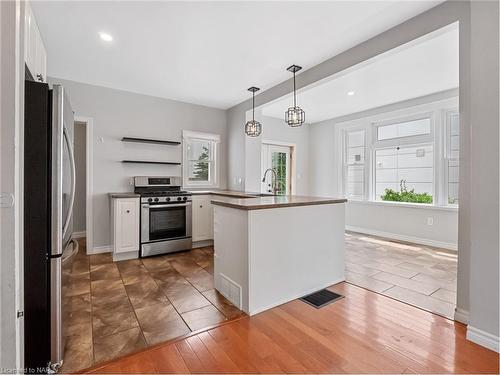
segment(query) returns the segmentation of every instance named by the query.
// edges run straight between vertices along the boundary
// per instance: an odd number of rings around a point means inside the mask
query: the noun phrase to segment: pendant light
[[[247,90],[251,92],[252,92],[252,120],[248,121],[245,126],[245,132],[247,136],[253,137],[257,137],[261,134],[262,130],[262,126],[261,123],[255,120],[255,92],[259,91],[260,89],[256,87],[251,87]]]
[[[293,73],[293,107],[288,108],[288,109],[285,113],[285,122],[291,127],[298,127],[302,125],[305,121],[305,112],[301,108],[297,106],[296,101],[296,86],[295,73],[303,68],[297,65],[293,65],[289,67],[288,66],[287,70]]]

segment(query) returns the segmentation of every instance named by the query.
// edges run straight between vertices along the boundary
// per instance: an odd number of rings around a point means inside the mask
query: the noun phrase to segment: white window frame
[[[434,139],[434,112],[424,112],[422,113],[400,117],[396,117],[388,120],[376,121],[371,123],[373,130],[373,147],[382,147],[399,146],[420,143],[431,143]],[[414,121],[424,119],[430,119],[430,133],[421,135],[407,136],[382,140],[378,140],[377,136],[379,127],[401,123]]]
[[[370,126],[373,130],[373,139],[370,150],[371,158],[371,163],[370,167],[371,173],[369,201],[380,202],[385,202],[376,200],[376,161],[375,154],[377,150],[389,149],[400,146],[422,146],[432,144],[433,148],[433,175],[432,190],[433,204],[418,203],[414,203],[420,205],[436,205],[439,201],[439,197],[437,197],[436,164],[435,124],[435,118],[433,110],[424,112],[419,112],[411,115],[394,117],[390,119],[372,122],[371,121]],[[413,121],[423,119],[430,119],[430,134],[407,136],[383,140],[378,141],[378,127],[389,125]]]
[[[390,205],[437,208],[444,209],[457,209],[458,205],[448,204],[448,178],[447,174],[449,145],[448,140],[449,125],[448,117],[449,113],[458,113],[458,108],[445,106],[438,109],[415,111],[415,108],[407,108],[408,115],[403,114],[405,110],[398,111],[402,115],[394,116],[389,115],[386,119],[380,117],[384,114],[360,119],[343,124],[338,124],[335,134],[338,140],[337,144],[341,150],[337,157],[339,169],[338,173],[339,181],[337,190],[341,194],[347,197],[347,148],[346,139],[348,132],[365,130],[365,184],[364,189],[365,195],[363,199],[348,199],[351,201]],[[397,146],[426,145],[431,143],[433,147],[433,204],[398,202],[375,201],[376,196],[375,159],[375,150],[385,149]],[[417,120],[426,118],[430,118],[430,133],[423,135],[408,136],[378,141],[377,136],[379,126],[389,125],[397,123]]]
[[[355,127],[351,128],[346,128],[341,130],[342,140],[342,182],[341,187],[342,195],[347,197],[348,173],[348,167],[347,142],[348,134],[350,133],[363,131],[364,135],[364,159],[363,163],[364,169],[364,174],[363,179],[364,185],[363,187],[364,197],[356,200],[367,200],[369,187],[368,183],[370,176],[369,174],[370,166],[368,163],[370,162],[369,152],[370,154],[369,140],[366,127]]]
[[[220,161],[219,159],[221,138],[219,134],[191,131],[183,131],[183,141],[182,145],[183,161],[182,165],[183,177],[183,188],[219,188]],[[190,181],[188,177],[188,156],[187,143],[193,140],[198,140],[214,142],[213,157],[213,178],[209,181]]]
[[[433,184],[432,192],[433,202],[432,204],[420,203],[413,203],[420,205],[436,205],[436,186],[435,177],[436,173],[435,168],[436,161],[435,154],[435,147],[434,140],[430,140],[430,141],[418,143],[413,143],[411,142],[402,144],[394,145],[387,145],[379,147],[372,147],[371,151],[372,159],[371,170],[373,171],[372,176],[371,186],[372,186],[371,190],[370,201],[376,202],[395,203],[399,202],[389,202],[376,199],[376,151],[383,150],[388,150],[392,149],[397,146],[406,147],[415,147],[432,145],[433,149],[433,179],[432,186]],[[407,203],[412,203],[410,202],[404,202]]]
[[[451,129],[450,119],[450,115],[458,115],[459,117],[459,112],[458,108],[453,108],[451,109],[443,109],[443,124],[444,122],[442,138],[443,136],[443,161],[442,165],[443,171],[443,179],[442,190],[443,202],[446,202],[446,205],[452,207],[458,207],[460,203],[456,204],[448,204],[449,192],[449,174],[448,176],[449,161],[453,159],[450,158],[450,148],[451,146],[449,142]],[[461,137],[460,128],[459,130],[459,140]],[[458,165],[460,165],[460,156],[458,159]],[[460,144],[459,147],[460,150]]]

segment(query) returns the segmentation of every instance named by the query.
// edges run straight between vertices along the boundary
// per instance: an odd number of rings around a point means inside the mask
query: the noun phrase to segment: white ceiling
[[[458,28],[455,24],[381,55],[315,85],[301,90],[298,94],[298,104],[306,113],[306,122],[313,123],[401,101],[459,87],[459,41]],[[283,119],[286,108],[292,105],[292,98],[290,94],[260,108],[263,115]],[[351,91],[355,93],[351,96],[347,93]]]
[[[267,1],[226,2],[108,1],[34,1],[32,6],[48,53],[48,74],[51,76],[226,109],[248,98],[247,88],[254,85],[267,89],[289,78],[291,74],[284,69],[294,63],[309,68],[438,4],[443,0],[390,1]],[[98,32],[107,32],[115,38],[110,44],[99,39]]]

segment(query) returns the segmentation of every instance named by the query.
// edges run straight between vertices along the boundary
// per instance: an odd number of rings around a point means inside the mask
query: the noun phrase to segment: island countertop
[[[211,204],[244,210],[253,210],[300,206],[321,205],[343,203],[347,202],[347,199],[341,198],[307,196],[298,196],[290,195],[288,196],[271,196],[244,198],[243,199],[234,197],[234,198],[222,196],[216,196],[211,200]]]

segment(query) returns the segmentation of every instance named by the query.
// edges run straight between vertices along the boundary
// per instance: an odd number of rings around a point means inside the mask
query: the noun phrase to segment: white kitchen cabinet
[[[111,208],[112,242],[113,257],[114,261],[137,258],[139,253],[139,249],[140,211],[139,198],[112,198]]]
[[[26,2],[25,11],[25,62],[34,80],[42,82],[46,82],[47,76],[47,53],[38,27],[29,2]]]
[[[211,195],[193,195],[192,198],[192,215],[193,219],[192,228],[192,238],[193,242],[209,240],[213,240],[213,208],[211,202]]]

